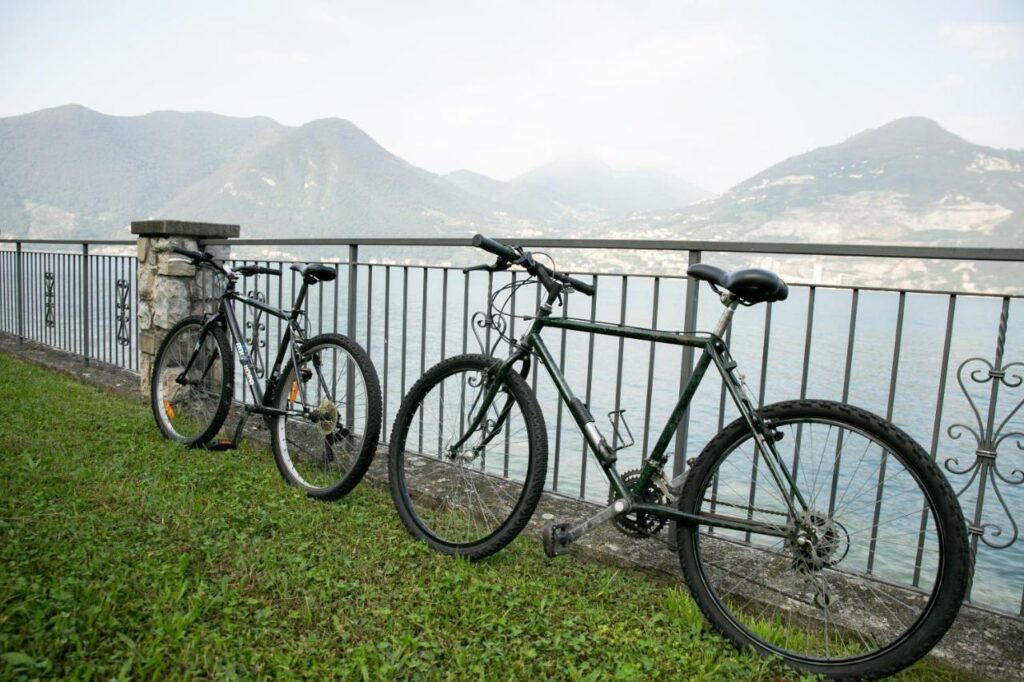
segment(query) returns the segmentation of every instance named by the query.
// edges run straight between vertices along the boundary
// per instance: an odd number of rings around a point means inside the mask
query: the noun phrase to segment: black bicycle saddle
[[[775,273],[762,269],[752,268],[728,272],[709,264],[701,263],[688,267],[687,274],[691,277],[709,282],[713,285],[729,291],[745,303],[752,304],[785,300],[788,295],[788,286]]]
[[[325,265],[313,263],[292,264],[290,269],[299,273],[307,283],[311,284],[319,281],[326,282],[333,281],[337,275],[336,269]]]

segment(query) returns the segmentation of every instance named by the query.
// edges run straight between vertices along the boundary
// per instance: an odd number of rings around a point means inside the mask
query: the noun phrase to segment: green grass
[[[536,542],[522,538],[493,558],[475,565],[438,555],[406,535],[385,492],[365,484],[337,504],[314,503],[281,482],[269,452],[248,446],[234,452],[187,451],[161,438],[147,408],[0,355],[0,678],[66,677],[97,678],[263,677],[481,679],[671,679],[774,680],[795,677],[777,663],[737,652],[708,628],[687,594],[632,573],[568,559],[547,560]],[[935,670],[918,666],[908,677],[933,680]]]

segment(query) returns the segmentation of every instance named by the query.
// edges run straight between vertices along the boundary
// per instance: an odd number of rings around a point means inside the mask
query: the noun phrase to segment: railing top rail
[[[1024,261],[1024,249],[1016,248],[903,246],[899,245],[795,243],[714,241],[590,239],[546,239],[511,237],[498,240],[530,247],[596,249],[762,253],[789,255],[816,255],[854,257],[870,257],[986,261]],[[354,238],[296,239],[217,239],[201,240],[202,244],[242,246],[425,246],[447,247],[472,246],[470,238]]]
[[[761,253],[779,255],[808,255],[881,258],[905,258],[974,261],[1024,262],[1024,248],[965,247],[892,245],[714,241],[668,240],[576,239],[548,239],[511,237],[500,240],[534,248],[600,249],[730,253]],[[472,247],[471,238],[353,238],[238,239],[214,239],[200,240],[205,245],[256,246],[367,246]],[[135,245],[135,240],[103,240],[33,239],[1,238],[0,243],[22,244]]]
[[[100,239],[92,240],[45,239],[28,239],[0,238],[0,243],[25,244],[58,244],[81,245],[117,245],[132,246],[136,244],[137,240],[133,239],[123,240],[104,240]]]

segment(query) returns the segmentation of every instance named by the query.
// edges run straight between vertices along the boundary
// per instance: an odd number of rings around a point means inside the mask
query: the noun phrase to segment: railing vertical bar
[[[51,254],[45,252],[41,254],[41,265],[43,273],[44,303],[44,311],[48,310],[55,298],[56,283],[53,279],[53,288],[47,293],[46,274],[52,274],[50,262],[51,258]],[[44,314],[43,325],[41,331],[41,341],[46,345],[52,346],[52,332]],[[49,298],[46,293],[50,294]]]
[[[390,420],[388,414],[388,396],[389,358],[391,346],[390,341],[390,284],[391,266],[386,264],[384,268],[385,280],[385,288],[384,297],[385,301],[384,318],[384,335],[382,384],[383,388],[383,417],[385,425],[389,424]],[[389,435],[385,427],[385,439]]]
[[[113,284],[110,291],[111,297],[112,313],[110,321],[111,323],[111,339],[113,355],[113,364],[117,366],[121,366],[122,358],[122,352],[120,344],[117,340],[116,334],[117,318],[118,313],[117,304],[117,291],[116,282],[121,276],[121,271],[122,259],[118,256],[112,256],[112,262],[114,271],[110,283]]]
[[[589,334],[587,364],[587,376],[585,394],[585,404],[589,407],[591,402],[593,381],[593,365],[595,338],[595,334]],[[587,455],[588,443],[583,438],[581,464],[580,487],[580,499],[585,498],[587,464],[588,460]],[[597,292],[591,298],[590,322],[595,322],[596,316]],[[591,275],[592,286],[597,287],[598,275]],[[537,287],[537,299],[539,304],[540,294],[540,287]]]
[[[247,349],[251,362],[255,363],[254,354],[257,349],[248,348],[249,344],[248,340],[251,340],[251,334],[247,340],[245,337],[247,333],[247,329],[249,313],[249,305],[241,305],[242,317],[241,328],[243,336],[242,343]],[[235,382],[242,384],[242,394],[243,404],[248,404],[250,399],[249,393],[245,388],[243,382]],[[248,259],[241,259],[239,265],[244,266],[249,264]],[[242,293],[248,296],[248,291],[243,290]]]
[[[614,404],[615,418],[612,424],[613,431],[612,436],[612,445],[613,451],[618,445],[621,400],[624,348],[625,338],[619,337],[618,342],[617,365]],[[623,275],[621,279],[620,296],[620,324],[625,326],[628,295],[628,276]]]
[[[841,402],[847,403],[850,389],[853,357],[855,346],[857,316],[859,301],[859,289],[852,289],[851,306],[848,325],[848,335],[844,369],[844,376],[841,397]],[[829,503],[829,515],[833,512],[835,507],[842,454],[843,432],[839,431],[837,435],[835,454],[830,488]]]
[[[89,324],[90,270],[89,263],[88,244],[83,243],[81,255],[81,297],[80,326],[82,338],[83,360],[87,366],[89,363],[91,351],[90,347],[89,330]]]
[[[262,336],[264,344],[264,378],[267,379],[270,375],[270,360],[271,350],[270,327],[270,318],[276,316],[264,315],[263,318],[266,321],[264,333]],[[263,274],[262,278],[264,282],[264,299],[269,305],[272,300],[271,295],[271,280],[273,276]],[[270,260],[264,260],[264,267],[270,268],[271,264]]]
[[[347,321],[348,337],[355,342],[357,334],[358,272],[358,246],[353,244],[349,246],[348,285],[348,300]],[[353,424],[355,420],[355,407],[354,403],[355,387],[355,364],[349,359],[346,369],[346,419],[348,424]],[[334,300],[337,305],[337,293]],[[337,324],[337,317],[335,313],[335,324]]]
[[[484,310],[485,315],[489,316],[490,308],[489,308],[493,293],[493,281],[494,273],[488,270],[488,284],[487,297]],[[489,324],[485,328],[485,347],[483,351],[486,354],[490,352],[491,346],[491,328]]]
[[[468,328],[469,288],[469,273],[464,271],[463,276],[464,285],[463,300],[462,339],[462,354],[466,354],[468,349]]]
[[[979,480],[973,520],[969,522],[969,531],[971,554],[976,562],[979,539],[983,538],[984,529],[982,519],[989,476],[998,476],[998,471],[992,472],[994,463],[982,463],[979,467]],[[1009,297],[1003,297],[998,329],[994,361],[990,371],[1000,373],[1003,369],[1003,356],[1005,348],[1005,335],[1008,327],[1009,307],[1010,301]],[[1001,381],[991,376],[987,418],[984,428],[981,432],[990,439],[999,433],[995,430],[996,409]],[[973,583],[969,583],[965,600],[970,602],[973,592]],[[998,489],[993,482],[993,489],[1001,499]]]
[[[66,350],[66,343],[65,343],[67,327],[67,315],[66,306],[69,292],[68,285],[65,255],[64,253],[58,253],[54,255],[55,263],[55,269],[58,273],[59,281],[59,285],[55,287],[55,291],[60,291],[59,299],[56,303],[56,308],[61,314],[55,317],[55,344],[61,349]]]
[[[110,332],[110,324],[112,316],[113,303],[109,295],[109,284],[113,276],[114,270],[114,264],[112,255],[105,255],[105,275],[101,284],[102,287],[101,294],[105,312],[103,319],[105,327],[103,334],[103,338],[105,346],[105,361],[109,364],[114,364],[114,355],[113,344]]]
[[[515,330],[516,296],[516,288],[517,274],[514,270],[511,274],[510,281],[511,286],[509,295],[510,299],[509,328],[509,337],[514,344],[516,339]],[[504,452],[503,477],[508,478],[510,458],[510,443],[511,429],[510,420],[506,420],[504,428]]]
[[[762,349],[762,355],[759,374],[758,401],[758,409],[763,408],[766,394],[767,370],[770,347],[770,343],[773,303],[767,302],[765,309],[765,316]],[[756,494],[758,475],[758,458],[753,456],[752,461],[750,489],[748,499],[748,509],[747,516],[748,520],[753,519],[753,511],[756,500]],[[750,543],[751,534],[748,530],[744,535],[746,543]]]
[[[535,303],[534,310],[539,309],[540,305],[541,297],[540,292],[541,288],[539,285],[534,287],[535,291]],[[538,376],[539,372],[535,371],[534,370],[532,378],[532,390],[536,395],[538,384]]]
[[[73,346],[74,330],[70,322],[72,318],[73,304],[73,288],[71,285],[73,271],[70,252],[61,254],[62,272],[62,280],[64,283],[65,294],[62,298],[63,315],[61,320],[62,324],[62,346],[66,351],[73,352],[74,350]]]
[[[816,294],[816,286],[809,286],[807,313],[800,388],[800,399],[806,398],[810,358],[812,347],[813,328]],[[798,424],[795,436],[793,464],[790,472],[793,482],[797,481],[800,459],[800,450],[802,442],[802,424]],[[794,491],[790,491],[790,496],[794,495]]]
[[[469,304],[469,284],[470,276],[469,272],[464,270],[463,275],[464,288],[463,295],[462,339],[462,353],[466,355],[468,347],[468,332],[469,316],[468,312]],[[466,399],[466,382],[464,378],[460,383],[460,388],[461,392],[460,397],[461,402],[464,406]],[[465,425],[465,415],[464,410],[460,409],[460,421],[459,425],[460,433],[464,433]]]
[[[563,402],[556,397],[556,416],[555,439],[554,463],[552,471],[552,490],[558,491],[558,479],[560,471],[560,453],[562,434]],[[559,364],[559,371],[564,374],[565,362],[567,332],[563,328],[560,333]],[[564,320],[567,315],[567,301],[562,306],[562,316]]]
[[[440,346],[439,355],[441,361],[446,357],[446,349],[447,335],[446,331],[447,323],[448,274],[450,273],[446,267],[442,271],[441,331],[440,334]],[[438,453],[442,453],[444,431],[443,427],[444,411],[444,387],[443,382],[441,383],[438,399],[439,404],[438,425]],[[506,455],[506,476],[507,474],[507,457]]]
[[[717,425],[717,431],[720,432],[724,429],[724,412],[725,408],[727,391],[725,382],[723,380],[720,392]],[[711,513],[715,513],[717,506],[717,496],[719,485],[719,473],[716,471],[712,484],[711,507]],[[733,325],[731,320],[725,331],[725,341],[727,347],[731,346]],[[715,528],[710,526],[707,532],[713,536]]]
[[[426,339],[427,311],[428,303],[427,296],[429,281],[428,277],[429,273],[429,269],[424,265],[423,270],[421,298],[421,326],[420,349],[420,367],[419,376],[422,376],[426,370],[425,364],[426,360]],[[420,423],[419,438],[419,451],[423,453],[424,417],[424,410],[419,410],[419,419]]]
[[[71,289],[69,279],[69,271],[66,253],[59,253],[56,255],[57,263],[57,267],[60,273],[60,289],[61,293],[58,308],[61,313],[57,320],[57,343],[62,350],[68,351],[68,321],[69,317],[68,302],[73,290]]]
[[[648,452],[653,391],[653,379],[657,344],[652,341],[649,345],[648,371],[645,404],[645,415],[643,433],[643,443],[641,456],[645,458]],[[651,317],[651,327],[657,329],[660,288],[660,277],[653,277],[653,299]]]
[[[121,339],[118,339],[118,348],[121,352],[121,367],[128,368],[128,346],[121,342]],[[127,282],[125,268],[125,261],[126,259],[123,255],[118,258],[121,271],[118,280]],[[117,300],[119,306],[121,303],[121,291],[116,285],[114,289]],[[128,313],[127,311],[119,307],[117,309],[119,317]],[[121,323],[118,321],[117,327],[121,328]]]
[[[687,409],[682,418],[677,428],[673,464],[673,476],[679,476],[685,468],[690,417],[692,410]],[[689,276],[686,281],[686,288],[684,314],[684,330],[690,332],[695,330],[697,322],[697,312],[699,300],[699,280]],[[694,352],[692,347],[686,345],[682,351],[679,388],[681,394],[691,378]],[[700,263],[702,253],[698,251],[690,251],[688,258],[688,267]],[[674,523],[673,530],[670,534],[671,543],[674,548]]]
[[[373,299],[373,265],[367,265],[367,287],[366,310],[365,338],[366,342],[365,349],[368,355],[372,358],[372,321]]]
[[[66,305],[68,296],[66,264],[63,252],[54,254],[55,265],[55,269],[58,273],[59,283],[55,288],[55,292],[60,292],[59,298],[56,302],[56,312],[60,311],[60,315],[55,315],[55,345],[59,348],[66,350],[65,337],[67,324]]]
[[[19,240],[16,244],[16,286],[17,324],[17,334],[19,343],[23,343],[25,338],[24,329],[24,286],[23,281],[24,277],[23,248],[22,244]]]
[[[933,461],[937,460],[937,450],[940,433],[948,371],[952,334],[956,303],[956,295],[950,295],[948,303],[943,348],[936,402],[935,415],[929,452]],[[922,511],[912,584],[916,587],[919,585],[924,548],[925,534],[928,523],[928,509],[927,500],[922,503]]]
[[[290,293],[294,305],[296,294],[296,276],[297,274],[295,270],[290,270],[291,275],[290,280]],[[303,322],[306,329],[302,329],[308,337],[308,333],[312,330],[308,330],[309,324],[308,314],[306,317],[300,320],[296,320],[296,323],[302,325]],[[245,396],[245,392],[243,388],[242,395],[244,400]],[[309,311],[309,306],[307,301],[306,306],[306,310]],[[237,387],[240,382],[236,382]]]
[[[283,261],[279,261],[278,265],[282,272],[282,275],[276,278],[278,288],[277,305],[278,309],[283,309],[283,295],[285,278],[284,273],[285,270]],[[276,327],[276,334],[275,338],[280,342],[282,338],[282,318],[274,315]]]
[[[886,419],[891,421],[893,412],[901,346],[905,308],[906,292],[901,290],[899,297],[897,320],[888,399],[886,414]],[[872,573],[877,543],[878,525],[881,509],[883,491],[887,466],[887,452],[883,452],[881,457],[875,501],[871,536],[869,544],[867,567],[867,574]]]
[[[406,392],[406,386],[407,324],[408,302],[408,266],[402,266],[403,277],[402,292],[402,328],[400,388],[401,395],[404,399]]]

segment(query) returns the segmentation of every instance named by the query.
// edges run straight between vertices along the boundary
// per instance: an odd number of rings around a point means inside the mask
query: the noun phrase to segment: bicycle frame
[[[712,333],[674,332],[570,318],[551,317],[553,296],[540,307],[529,328],[514,346],[510,357],[498,367],[478,408],[462,438],[452,445],[452,449],[461,447],[482,423],[505,378],[516,362],[525,361],[531,353],[536,355],[548,373],[619,500],[596,516],[570,531],[571,535],[578,536],[618,514],[633,511],[686,523],[693,523],[785,538],[789,533],[788,528],[742,518],[707,513],[689,514],[670,506],[640,501],[633,491],[641,491],[657,476],[663,481],[662,471],[668,459],[667,448],[710,365],[715,364],[730,395],[749,428],[759,453],[788,507],[790,518],[809,508],[774,444],[774,429],[757,412],[735,372],[737,366],[722,338],[739,302],[727,293],[721,299],[726,308]],[[702,349],[701,354],[651,453],[646,459],[633,489],[629,488],[615,468],[616,456],[600,433],[587,406],[575,396],[540,334],[547,327]],[[499,432],[511,406],[511,399],[482,441],[484,445]],[[677,494],[686,473],[666,485]]]
[[[246,406],[246,411],[272,415],[305,415],[310,411],[307,406],[305,382],[299,381],[302,397],[303,410],[278,409],[269,404],[275,385],[279,380],[286,352],[290,352],[293,367],[299,368],[300,364],[294,341],[302,338],[302,331],[297,324],[307,292],[308,286],[304,281],[291,311],[279,310],[251,297],[239,295],[234,289],[234,283],[229,281],[228,289],[220,299],[217,312],[204,319],[196,349],[180,376],[186,375],[196,359],[198,351],[210,330],[215,324],[224,328],[231,334],[234,351],[238,356],[248,388],[255,404]],[[232,304],[236,301],[286,321],[286,330],[279,344],[276,357],[267,381],[266,390],[253,369],[254,364]],[[325,383],[322,376],[317,376],[321,384]],[[324,391],[333,399],[325,384]]]

